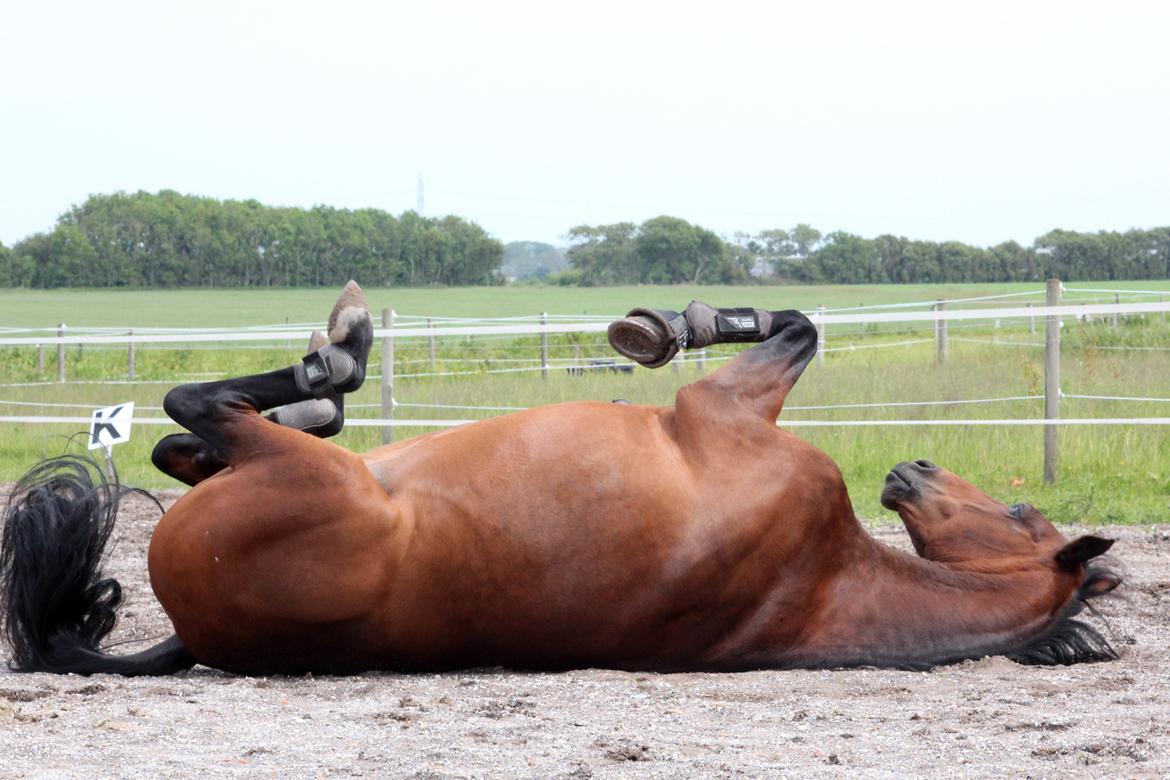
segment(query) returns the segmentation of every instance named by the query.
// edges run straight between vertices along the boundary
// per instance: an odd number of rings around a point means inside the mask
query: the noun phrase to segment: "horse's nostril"
[[[921,468],[927,470],[936,470],[938,469],[937,465],[932,462],[924,459],[915,461],[915,464]]]

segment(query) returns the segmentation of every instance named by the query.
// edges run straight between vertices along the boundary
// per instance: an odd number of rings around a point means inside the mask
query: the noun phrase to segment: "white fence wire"
[[[1153,302],[1084,304],[984,309],[950,309],[938,311],[884,311],[831,313],[826,310],[805,312],[815,324],[836,325],[859,325],[920,322],[925,323],[1065,317],[1129,316],[1170,312],[1170,301]],[[0,346],[34,346],[128,344],[172,344],[258,342],[302,342],[308,338],[312,328],[281,328],[254,330],[243,328],[220,330],[191,329],[164,333],[135,331],[132,335],[129,330],[77,333],[50,331],[43,336],[1,336]],[[500,319],[488,324],[448,325],[437,327],[411,327],[375,328],[375,338],[482,336],[521,336],[605,332],[612,317],[598,322],[574,318],[569,320],[525,321],[500,324]]]

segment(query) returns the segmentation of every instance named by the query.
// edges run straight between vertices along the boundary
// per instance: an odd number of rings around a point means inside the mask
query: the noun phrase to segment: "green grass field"
[[[376,314],[388,306],[401,315],[486,317],[549,314],[621,315],[634,306],[677,308],[696,298],[718,306],[754,306],[773,309],[812,309],[821,305],[831,308],[982,296],[1043,289],[1043,284],[957,284],[949,285],[837,285],[815,286],[631,286],[604,288],[575,288],[531,286],[452,288],[367,289],[371,309]],[[200,327],[295,323],[321,320],[328,313],[337,292],[329,289],[197,290],[0,290],[0,327],[53,327],[63,322],[73,326],[130,327]],[[1108,287],[1120,289],[1151,289],[1159,286],[1149,282],[1110,282]],[[1085,283],[1085,287],[1101,287],[1098,283]]]
[[[1042,427],[956,427],[798,428],[793,431],[828,452],[841,466],[859,515],[868,519],[892,518],[876,501],[886,470],[898,460],[929,458],[965,476],[1003,501],[1032,501],[1062,522],[1165,522],[1170,515],[1170,437],[1164,427],[1095,426],[1062,429],[1061,479],[1053,487],[1042,484]],[[968,405],[799,411],[794,406],[1041,395],[1043,383],[1043,350],[1025,344],[1043,339],[1020,325],[998,331],[985,322],[969,329],[953,329],[949,362],[939,366],[930,343],[828,352],[824,366],[812,364],[792,394],[782,420],[1036,418],[1042,415],[1041,400]],[[519,407],[581,399],[670,404],[678,387],[700,375],[698,366],[572,376],[557,368],[544,380],[538,372],[486,373],[494,369],[534,369],[538,353],[536,337],[441,340],[433,370],[423,340],[399,341],[396,352],[398,419],[481,418],[503,411],[414,407],[407,404]],[[528,287],[489,289],[368,291],[373,310],[389,304],[404,314],[446,316],[511,316],[521,314],[621,313],[635,304],[679,308],[694,296],[718,304],[793,308],[834,307],[973,296],[1037,289],[1036,285],[943,286],[564,289]],[[62,321],[78,326],[187,327],[321,321],[336,293],[324,290],[268,291],[0,291],[0,327],[47,327]],[[25,406],[20,403],[98,405],[136,400],[141,417],[163,416],[151,409],[174,382],[260,371],[291,363],[302,353],[300,343],[232,348],[139,348],[137,384],[54,384],[0,388],[0,414],[88,415],[88,408]],[[1114,326],[1066,321],[1062,387],[1068,394],[1170,397],[1170,326],[1156,315]],[[0,479],[12,480],[42,457],[62,451],[69,434],[86,426],[2,423]],[[125,481],[152,487],[174,484],[151,469],[148,455],[154,441],[172,427],[140,426],[131,442],[114,450]],[[112,380],[126,377],[125,348],[72,347],[67,359],[70,380]],[[1064,400],[1063,417],[1170,417],[1170,403]],[[38,375],[32,347],[0,347],[0,384],[55,377],[55,352],[46,350],[45,378]],[[875,330],[841,326],[829,334],[828,347],[868,346],[929,337],[929,331]],[[610,355],[601,334],[553,337],[552,359]],[[349,417],[378,417],[378,388],[373,381],[349,401]],[[340,444],[360,451],[380,443],[378,429],[353,427],[337,438]],[[706,371],[715,370],[736,348],[710,349]],[[399,438],[424,432],[424,428],[399,428]],[[1152,289],[1152,283],[1129,283],[1125,288]],[[405,376],[447,372],[458,376]]]

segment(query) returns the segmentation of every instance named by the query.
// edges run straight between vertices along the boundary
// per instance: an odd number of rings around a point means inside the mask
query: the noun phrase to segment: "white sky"
[[[221,198],[253,198],[272,205],[375,207],[397,213],[415,206],[418,173],[425,176],[425,212],[469,217],[501,240],[559,241],[571,226],[676,215],[726,234],[808,222],[821,229],[989,244],[1012,238],[1025,243],[1054,227],[1088,231],[1170,225],[1170,2],[895,1],[713,2],[320,2],[13,2],[0,6],[0,240],[7,244],[51,227],[59,214],[93,193],[169,189]]]

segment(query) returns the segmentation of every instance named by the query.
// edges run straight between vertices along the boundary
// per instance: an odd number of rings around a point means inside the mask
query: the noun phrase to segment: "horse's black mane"
[[[1093,627],[1074,618],[1089,605],[1090,596],[1083,584],[1068,610],[1043,634],[1037,637],[1021,648],[1005,654],[1009,659],[1021,664],[1034,665],[1069,665],[1077,663],[1116,660],[1119,656],[1104,636]],[[1086,564],[1084,582],[1089,583],[1102,574],[1121,580],[1120,574],[1106,563],[1095,559]]]

